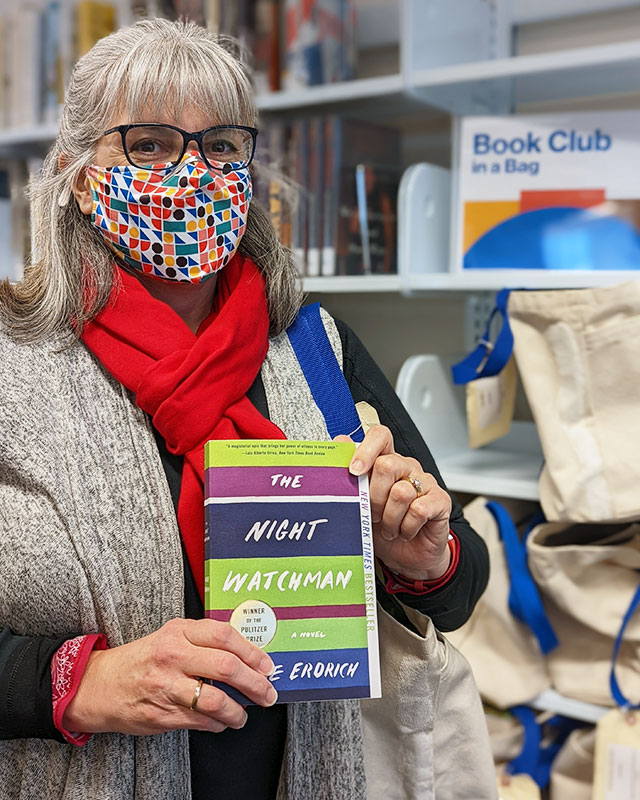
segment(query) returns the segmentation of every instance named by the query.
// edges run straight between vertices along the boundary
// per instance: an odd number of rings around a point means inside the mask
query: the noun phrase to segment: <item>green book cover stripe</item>
[[[276,634],[270,643],[264,649],[268,652],[284,652],[360,648],[367,648],[366,617],[350,617],[348,618],[333,618],[284,620],[278,621]]]
[[[354,453],[355,445],[351,442],[280,441],[276,440],[219,440],[207,442],[205,446],[205,467],[270,466],[290,466],[347,467]]]
[[[259,600],[273,607],[286,606],[341,605],[365,603],[363,560],[361,556],[269,558],[261,559],[211,559],[205,562],[205,579],[207,587],[205,599],[205,610],[233,608],[245,600]]]

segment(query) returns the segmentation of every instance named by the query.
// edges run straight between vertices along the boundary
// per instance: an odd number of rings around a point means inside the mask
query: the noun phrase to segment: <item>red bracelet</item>
[[[51,662],[51,676],[53,719],[54,725],[67,742],[80,746],[84,744],[91,738],[92,734],[84,733],[70,732],[64,729],[62,722],[65,710],[77,691],[90,654],[95,649],[102,650],[109,649],[104,634],[90,634],[79,636],[64,642],[54,655]]]
[[[385,588],[388,594],[396,594],[405,593],[418,596],[428,594],[442,587],[451,579],[457,568],[459,561],[459,540],[451,530],[448,544],[451,554],[450,565],[442,576],[433,580],[414,580],[393,572],[381,563],[386,580]]]

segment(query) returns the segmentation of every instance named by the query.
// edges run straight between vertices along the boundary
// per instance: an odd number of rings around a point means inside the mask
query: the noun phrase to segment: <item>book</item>
[[[116,14],[114,4],[101,0],[79,0],[75,10],[75,41],[76,57],[79,58],[88,52],[96,42],[116,30]]]
[[[32,1],[19,5],[12,5],[6,20],[7,28],[5,36],[5,43],[7,47],[7,64],[9,116],[9,126],[16,128],[34,126],[40,122],[41,110],[41,75],[39,70],[41,42],[41,16],[39,8]]]
[[[322,274],[365,274],[368,266],[372,273],[395,273],[397,269],[397,194],[401,173],[401,156],[400,135],[397,129],[345,118],[335,116],[326,118],[325,136],[327,159],[324,182],[324,236],[322,262]],[[364,230],[370,237],[363,250],[362,234]],[[360,207],[358,203],[358,185],[360,185]],[[366,211],[366,226],[361,221]],[[366,202],[366,210],[362,208],[362,202]]]
[[[278,692],[278,702],[380,697],[380,687],[373,546],[367,475],[356,479],[347,469],[355,447],[354,443],[265,440],[207,441],[205,455],[205,617],[229,623],[270,655],[276,667],[271,679]],[[232,695],[242,695],[227,687]]]
[[[41,83],[42,96],[40,101],[41,107],[42,121],[46,123],[57,123],[59,116],[59,112],[64,99],[63,69],[61,47],[61,8],[58,0],[51,0],[45,7],[42,14],[41,32],[42,36],[41,55],[41,68],[42,72]]]
[[[306,275],[311,277],[321,275],[321,255],[323,230],[322,225],[324,182],[324,120],[320,117],[314,117],[309,122],[307,130],[308,142],[308,247],[306,265]]]

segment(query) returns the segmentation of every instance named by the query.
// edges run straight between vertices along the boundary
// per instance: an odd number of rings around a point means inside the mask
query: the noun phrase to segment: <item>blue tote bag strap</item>
[[[636,709],[640,708],[640,704],[632,704],[625,696],[620,689],[615,672],[615,667],[621,645],[624,639],[624,633],[631,618],[640,604],[640,585],[639,585],[623,618],[622,623],[614,644],[610,674],[610,689],[613,697],[618,706],[628,709]]]
[[[521,539],[509,514],[505,508],[495,501],[490,501],[485,505],[496,521],[504,548],[510,579],[509,607],[515,617],[528,626],[534,634],[543,653],[547,654],[558,645],[558,640],[549,621],[536,585],[528,569],[526,547]]]
[[[336,357],[320,315],[320,303],[315,303],[301,308],[297,318],[287,331],[288,336],[316,404],[324,417],[329,434],[333,438],[338,435],[347,435],[359,443],[364,437],[362,426],[348,385]]]
[[[503,289],[496,295],[496,304],[491,314],[482,338],[476,348],[461,361],[451,367],[454,384],[464,384],[481,377],[489,377],[499,374],[508,362],[513,350],[513,335],[508,321],[507,308],[508,298],[511,290]],[[490,342],[491,325],[496,314],[500,314],[503,320],[502,325],[494,343]]]
[[[506,771],[511,774],[528,774],[540,788],[544,788],[549,784],[551,767],[555,758],[571,732],[578,727],[582,727],[585,723],[557,715],[546,721],[545,726],[552,730],[549,744],[543,744],[542,726],[536,720],[534,711],[530,708],[525,706],[514,706],[508,710],[518,719],[524,729],[523,746],[520,754],[507,765]]]

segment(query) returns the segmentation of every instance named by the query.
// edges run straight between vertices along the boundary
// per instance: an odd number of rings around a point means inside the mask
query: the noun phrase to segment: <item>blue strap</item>
[[[297,318],[287,331],[288,336],[316,404],[323,415],[330,436],[347,435],[357,442],[363,441],[364,435],[350,390],[333,350],[320,315],[320,303],[315,303],[301,308]]]
[[[511,517],[504,507],[494,501],[490,501],[485,505],[497,522],[505,553],[510,579],[509,607],[516,618],[527,625],[533,632],[543,653],[547,654],[558,645],[558,640],[548,619],[537,588],[528,568],[525,544],[520,538]]]
[[[503,370],[510,358],[513,350],[513,335],[510,328],[507,312],[507,303],[511,289],[503,289],[496,295],[496,304],[491,314],[483,336],[477,347],[460,362],[452,366],[452,376],[455,384],[464,384],[481,377],[487,377],[499,374]],[[503,320],[501,328],[493,345],[490,341],[491,325],[497,312],[501,314]]]
[[[506,770],[511,774],[528,774],[542,790],[549,784],[551,767],[554,760],[569,735],[574,729],[584,726],[582,722],[559,715],[555,715],[544,723],[546,728],[552,728],[553,732],[549,744],[542,746],[542,726],[536,721],[534,712],[530,708],[523,706],[516,706],[508,710],[520,721],[524,729],[523,747],[520,754],[507,765]]]
[[[612,656],[612,661],[610,673],[610,689],[615,702],[621,707],[631,709],[636,709],[640,708],[640,704],[631,704],[629,700],[625,697],[620,688],[615,673],[615,668],[620,648],[624,638],[624,632],[632,616],[640,603],[640,585],[639,585],[632,599],[629,607],[623,618],[622,624],[615,641]]]
[[[535,781],[537,776],[541,741],[541,726],[536,722],[535,715],[532,709],[525,706],[516,706],[509,709],[522,725],[524,729],[523,747],[519,755],[507,765],[506,770],[511,774],[529,774]]]

